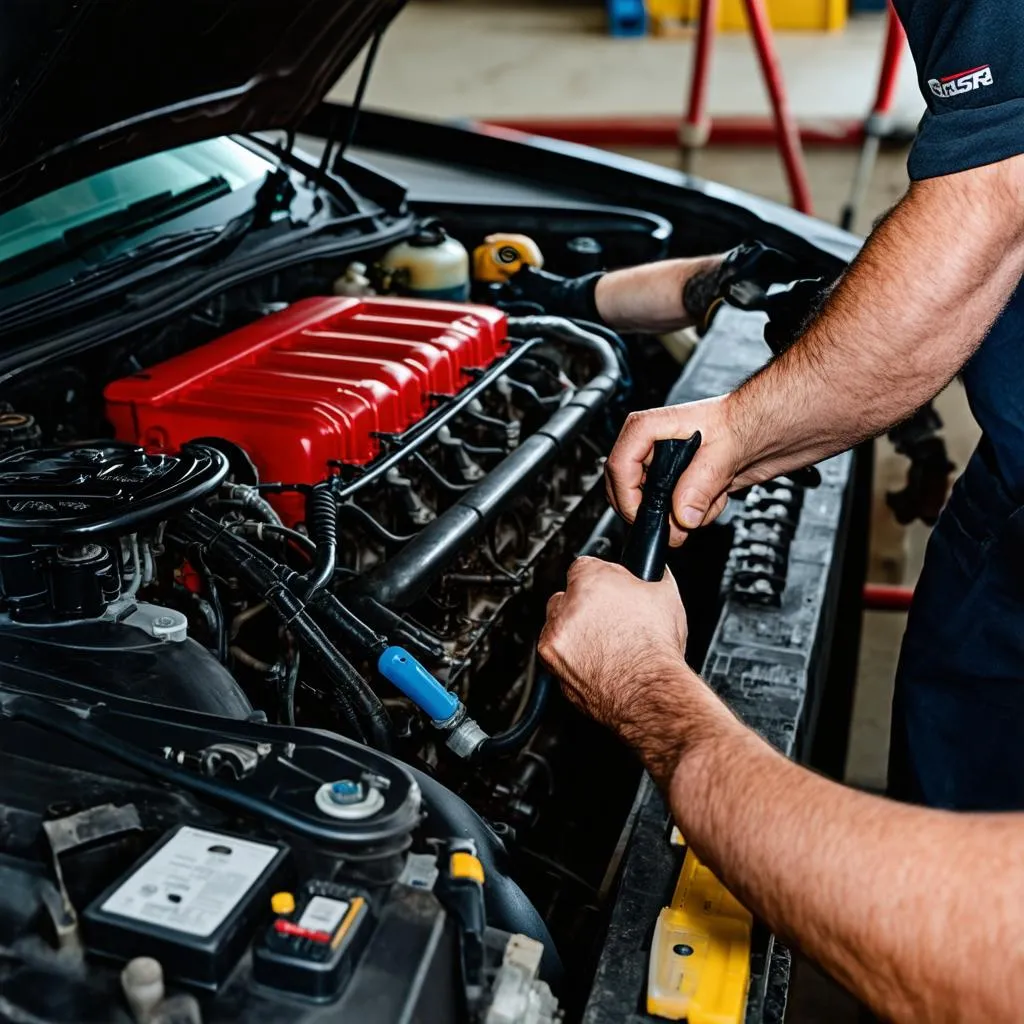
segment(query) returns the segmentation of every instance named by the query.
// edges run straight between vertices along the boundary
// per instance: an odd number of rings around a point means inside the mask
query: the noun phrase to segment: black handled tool
[[[642,499],[623,551],[622,564],[635,576],[647,582],[661,581],[665,570],[670,532],[669,523],[673,493],[679,480],[694,458],[701,444],[701,434],[696,431],[691,438],[655,441],[653,456],[645,478]]]

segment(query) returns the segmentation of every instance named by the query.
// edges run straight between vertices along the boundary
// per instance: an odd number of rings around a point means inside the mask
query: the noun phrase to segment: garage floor
[[[460,0],[422,0],[411,3],[388,31],[367,96],[367,104],[438,118],[679,113],[688,80],[692,46],[688,39],[611,40],[603,31],[602,5],[582,3],[473,3]],[[841,35],[781,35],[779,48],[794,110],[803,120],[863,116],[874,94],[883,30],[882,17],[861,15]],[[848,782],[869,788],[884,787],[892,679],[905,616],[889,613],[867,614],[847,769]],[[880,441],[873,525],[871,579],[881,582],[913,582],[918,572],[928,532],[920,523],[906,530],[897,526],[884,503],[885,490],[901,487],[906,463]],[[748,37],[727,34],[719,38],[709,93],[711,114],[762,114],[768,109]],[[729,148],[701,152],[693,169],[699,175],[783,201],[788,197],[778,157],[773,151]],[[817,215],[835,221],[846,198],[855,158],[853,151],[819,150],[807,154]],[[792,1020],[836,1024],[857,1019],[849,1000],[803,968],[795,995]],[[883,152],[858,228],[863,231],[904,192],[906,150]],[[978,437],[959,386],[954,384],[939,402],[951,458],[962,468]],[[909,58],[904,65],[897,96],[897,119],[912,126],[923,108]],[[351,73],[335,88],[334,98],[350,98],[355,77]],[[667,164],[677,161],[674,152],[630,153]]]

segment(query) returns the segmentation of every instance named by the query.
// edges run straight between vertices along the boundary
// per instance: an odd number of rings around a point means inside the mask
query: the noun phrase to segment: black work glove
[[[900,524],[906,525],[920,518],[926,525],[934,525],[948,497],[951,475],[956,468],[949,458],[941,433],[943,422],[930,402],[909,418],[891,429],[887,435],[897,452],[910,460],[905,489],[897,492],[887,492],[886,501]]]
[[[726,253],[720,263],[712,270],[694,275],[684,286],[683,306],[694,322],[700,335],[706,334],[723,302],[741,309],[760,309],[759,303],[765,300],[769,288],[774,284],[792,281],[800,269],[797,261],[781,251],[756,242],[745,242]]]
[[[785,288],[750,300],[749,304],[741,308],[764,311],[769,318],[764,330],[764,339],[776,356],[786,349],[799,337],[810,322],[820,311],[832,287],[831,283],[822,278],[795,280]]]
[[[605,325],[596,307],[595,294],[597,283],[604,274],[600,271],[574,278],[567,278],[526,265],[510,278],[502,287],[498,305],[506,306],[527,305],[535,307],[547,314],[583,320]]]

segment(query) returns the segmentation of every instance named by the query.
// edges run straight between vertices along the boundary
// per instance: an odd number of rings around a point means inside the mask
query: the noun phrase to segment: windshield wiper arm
[[[72,296],[100,295],[106,285],[127,285],[129,277],[155,263],[160,263],[169,268],[182,264],[217,248],[228,240],[229,229],[201,228],[152,239],[136,247],[100,263],[39,296],[32,296],[0,310],[0,334],[20,325],[48,316],[56,309],[66,308]]]
[[[218,175],[180,192],[165,191],[137,201],[125,207],[63,232],[63,241],[68,250],[75,252],[83,251],[100,242],[130,234],[141,233],[162,222],[184,214],[216,198],[231,193],[231,187],[223,176]]]
[[[182,215],[231,191],[230,184],[221,176],[215,176],[199,184],[176,193],[167,191],[151,196],[67,230],[54,240],[3,262],[0,266],[0,285],[9,284],[41,272],[75,257],[104,242],[144,232],[160,223]]]

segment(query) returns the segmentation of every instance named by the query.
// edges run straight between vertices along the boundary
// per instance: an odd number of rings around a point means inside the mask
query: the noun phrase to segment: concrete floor
[[[515,3],[499,5],[452,0],[411,2],[386,35],[366,103],[434,118],[679,113],[693,48],[689,39],[615,40],[605,36],[600,4]],[[795,113],[803,120],[863,116],[874,94],[883,29],[881,16],[860,16],[842,33],[829,36],[795,34],[779,36],[779,49]],[[866,617],[847,769],[849,783],[877,790],[884,787],[892,680],[905,616],[870,612]],[[870,578],[878,582],[915,582],[929,531],[919,523],[905,530],[896,524],[884,502],[885,491],[901,487],[907,464],[882,440],[878,451]],[[719,37],[710,88],[710,114],[762,114],[768,110],[749,39],[740,34]],[[778,156],[770,150],[729,148],[700,152],[693,170],[702,176],[786,202],[787,192]],[[835,221],[846,199],[855,159],[853,152],[831,149],[807,153],[814,203],[819,216]],[[793,1020],[834,1024],[857,1020],[855,1008],[804,964],[799,973]],[[907,186],[905,149],[883,153],[857,227],[863,231],[901,196]],[[939,400],[951,459],[962,468],[979,435],[956,383]],[[904,62],[895,112],[900,123],[915,124],[923,108],[909,59]],[[634,151],[630,154],[670,164],[678,158],[674,153]],[[334,89],[334,98],[350,97],[357,68]]]

